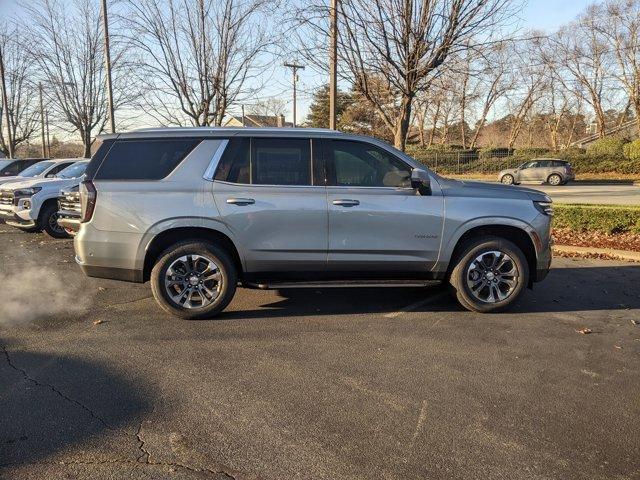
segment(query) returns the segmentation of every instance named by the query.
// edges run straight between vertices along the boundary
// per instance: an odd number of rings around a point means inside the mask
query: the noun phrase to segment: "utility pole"
[[[329,60],[329,73],[330,77],[329,84],[329,128],[335,131],[337,122],[337,117],[336,113],[337,109],[337,4],[338,0],[331,0],[330,13],[330,37]]]
[[[2,92],[2,100],[4,115],[8,130],[7,137],[8,154],[9,158],[13,158],[13,147],[10,117],[9,112],[7,92],[5,80],[5,76],[3,55],[2,48],[0,48],[0,77]]]
[[[296,90],[297,78],[297,73],[298,69],[304,69],[306,66],[292,63],[284,63],[284,66],[292,69],[293,77],[293,127],[296,127],[297,123],[296,124],[297,104],[297,94]]]
[[[244,127],[246,126],[245,121],[245,106],[243,105],[241,106],[242,114],[242,126]]]
[[[48,111],[46,111],[45,114],[46,135],[46,145],[47,145],[45,158],[51,158],[50,143],[49,130]]]
[[[102,0],[102,16],[104,35],[104,51],[106,75],[107,91],[108,109],[111,133],[115,133],[115,123],[113,99],[113,93],[111,71],[110,46],[109,45],[108,20],[107,9],[107,0]]]
[[[43,91],[42,84],[40,81],[39,86],[39,98],[40,110],[41,128],[42,150],[42,158],[47,158],[46,144],[45,133],[45,120],[43,102]]]

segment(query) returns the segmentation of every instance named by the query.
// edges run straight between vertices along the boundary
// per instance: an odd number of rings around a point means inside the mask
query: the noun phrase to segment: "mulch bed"
[[[559,245],[565,245],[586,247],[599,248],[607,248],[630,251],[640,251],[640,234],[627,233],[615,234],[607,234],[594,231],[588,231],[580,232],[573,230],[561,228],[553,228],[552,235],[555,243]],[[593,258],[603,258],[598,255]]]

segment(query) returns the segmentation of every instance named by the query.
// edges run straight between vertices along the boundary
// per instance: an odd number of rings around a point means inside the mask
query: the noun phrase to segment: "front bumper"
[[[4,221],[7,225],[19,227],[27,227],[27,228],[36,226],[36,221],[28,217],[26,219],[16,213],[12,210],[6,210],[2,209],[0,212],[0,219]]]

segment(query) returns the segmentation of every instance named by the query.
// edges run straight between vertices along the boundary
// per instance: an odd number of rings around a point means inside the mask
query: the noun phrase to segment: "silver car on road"
[[[525,182],[547,183],[554,186],[563,185],[576,178],[572,167],[570,163],[566,161],[557,159],[534,159],[524,163],[518,167],[513,169],[506,169],[499,172],[498,179],[502,184],[517,184]]]
[[[103,136],[80,187],[81,225],[75,240],[76,261],[87,275],[138,282],[150,281],[153,294],[162,308],[177,316],[190,319],[211,317],[222,311],[232,299],[238,285],[249,288],[275,288],[332,285],[421,285],[435,279],[447,282],[463,307],[480,312],[499,311],[512,305],[528,287],[546,276],[551,260],[550,245],[551,199],[536,190],[492,184],[451,180],[436,175],[408,155],[377,139],[320,129],[240,129],[204,128],[150,129]]]

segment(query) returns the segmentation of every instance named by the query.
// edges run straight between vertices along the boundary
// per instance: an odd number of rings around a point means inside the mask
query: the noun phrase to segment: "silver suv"
[[[449,282],[458,301],[468,309],[480,312],[499,311],[513,304],[529,285],[546,277],[551,260],[550,243],[551,199],[538,191],[501,185],[449,180],[435,174],[409,156],[376,139],[326,130],[304,129],[270,129],[180,128],[156,129],[104,136],[86,171],[86,180],[80,186],[82,222],[75,240],[76,260],[87,275],[138,282],[150,281],[154,297],[162,308],[176,316],[191,319],[212,317],[222,311],[232,299],[237,287],[264,288],[337,284],[417,285],[433,279]]]
[[[516,168],[503,170],[499,172],[498,177],[499,181],[504,184],[517,184],[525,182],[547,183],[553,186],[563,185],[576,178],[571,164],[567,161],[555,159],[535,159],[524,163]]]

